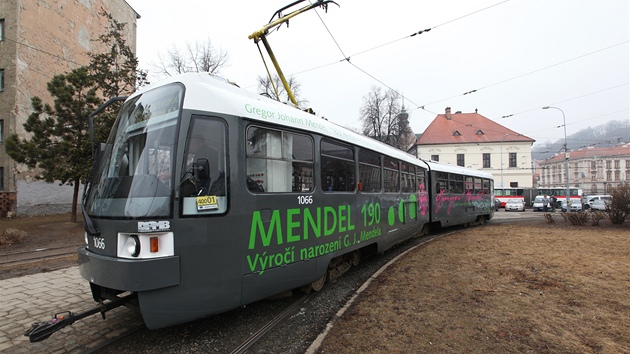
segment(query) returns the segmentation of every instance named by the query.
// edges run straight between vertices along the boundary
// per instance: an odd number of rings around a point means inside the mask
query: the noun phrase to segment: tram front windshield
[[[171,214],[171,196],[173,192],[174,178],[172,174],[174,166],[177,126],[184,89],[181,85],[174,84],[149,91],[126,102],[123,107],[95,168],[95,176],[87,196],[85,208],[88,215],[98,217],[165,217]]]

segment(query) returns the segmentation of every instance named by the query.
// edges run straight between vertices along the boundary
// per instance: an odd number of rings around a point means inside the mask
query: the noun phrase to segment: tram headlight
[[[137,235],[131,235],[127,240],[125,246],[126,249],[129,254],[133,257],[137,257],[140,253],[140,242]]]

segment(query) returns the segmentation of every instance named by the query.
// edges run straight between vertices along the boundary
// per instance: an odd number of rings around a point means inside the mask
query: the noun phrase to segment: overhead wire
[[[506,0],[481,9],[434,26],[414,33],[359,52],[350,56],[346,55],[339,43],[317,10],[315,10],[320,20],[324,26],[340,52],[344,56],[341,60],[310,69],[295,73],[300,74],[306,72],[330,66],[343,62],[347,62],[356,69],[385,87],[393,91],[398,92],[385,82],[366,70],[360,67],[355,63],[351,61],[351,58],[383,47],[420,34],[425,33],[431,30],[454,22],[511,1],[512,0]],[[407,96],[406,100],[419,109],[434,114],[439,114],[426,108],[427,106],[459,97],[475,93],[481,90],[501,84],[564,64],[628,43],[627,41],[616,44],[587,53],[559,62],[522,74],[459,94],[425,104],[419,105]],[[504,117],[510,117],[515,114],[512,114]],[[620,85],[612,88],[620,87],[624,85]],[[577,122],[571,124],[579,123]]]
[[[619,43],[584,54],[541,68],[525,73],[503,80],[457,95],[431,102],[418,107],[421,109],[426,106],[445,101],[462,96],[477,92],[481,90],[520,78],[526,76],[560,65],[565,64],[574,60],[580,59],[585,57],[591,55],[628,43],[629,41],[624,41]]]
[[[579,96],[556,102],[555,102],[548,105],[552,106],[567,102],[577,99],[600,93],[610,90],[629,85],[630,83],[626,83],[607,88]],[[507,118],[526,113],[540,110],[540,107],[535,107],[537,108],[534,108],[507,115],[502,116],[501,118]]]
[[[315,12],[326,29],[337,47],[343,56],[341,60],[320,66],[319,67],[305,70],[295,73],[295,75],[318,69],[340,63],[345,61],[364,74],[368,76],[380,84],[393,91],[397,91],[380,79],[366,70],[361,68],[351,61],[352,58],[406,39],[431,31],[431,30],[457,21],[502,4],[509,2],[510,0],[505,0],[500,2],[456,18],[426,29],[415,32],[411,34],[389,42],[370,48],[349,56],[347,56],[317,10],[315,8]],[[420,106],[408,98],[405,99],[415,106]]]

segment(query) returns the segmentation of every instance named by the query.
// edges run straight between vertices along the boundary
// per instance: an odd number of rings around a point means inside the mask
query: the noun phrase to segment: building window
[[[483,168],[490,168],[491,166],[491,164],[490,153],[483,153]]]
[[[612,179],[612,171],[607,171],[606,174],[606,179],[607,181],[611,181]]]
[[[614,176],[615,174],[615,181],[620,181],[620,171],[615,171]]]
[[[509,153],[509,167],[512,168],[516,168],[517,166],[517,153]]]
[[[453,136],[461,136],[461,133],[459,131],[455,131],[453,134]]]
[[[0,19],[0,41],[3,41],[5,37],[5,19]]]
[[[460,166],[464,167],[465,165],[465,159],[464,154],[457,154],[457,165]]]
[[[611,160],[607,160],[606,163],[606,167],[607,169],[611,169],[612,167],[612,162]]]
[[[4,91],[4,69],[0,69],[0,91]]]
[[[615,160],[614,163],[615,169],[620,169],[620,160]]]
[[[597,162],[593,161],[591,163],[591,170],[596,170],[596,163]]]
[[[518,188],[518,182],[510,182],[510,187],[513,188]]]
[[[4,174],[3,173],[3,167],[0,167],[0,191],[4,190],[3,181]]]
[[[431,155],[431,160],[439,162],[439,155]]]
[[[598,193],[598,189],[596,184],[592,184],[591,189],[591,194],[596,194]]]
[[[4,128],[4,120],[0,119],[0,142],[4,141],[3,140]]]

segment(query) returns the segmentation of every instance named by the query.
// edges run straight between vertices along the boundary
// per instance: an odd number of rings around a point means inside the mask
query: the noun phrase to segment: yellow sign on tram
[[[197,210],[201,211],[204,210],[215,210],[219,208],[218,203],[216,196],[197,196],[196,198],[197,206]]]

